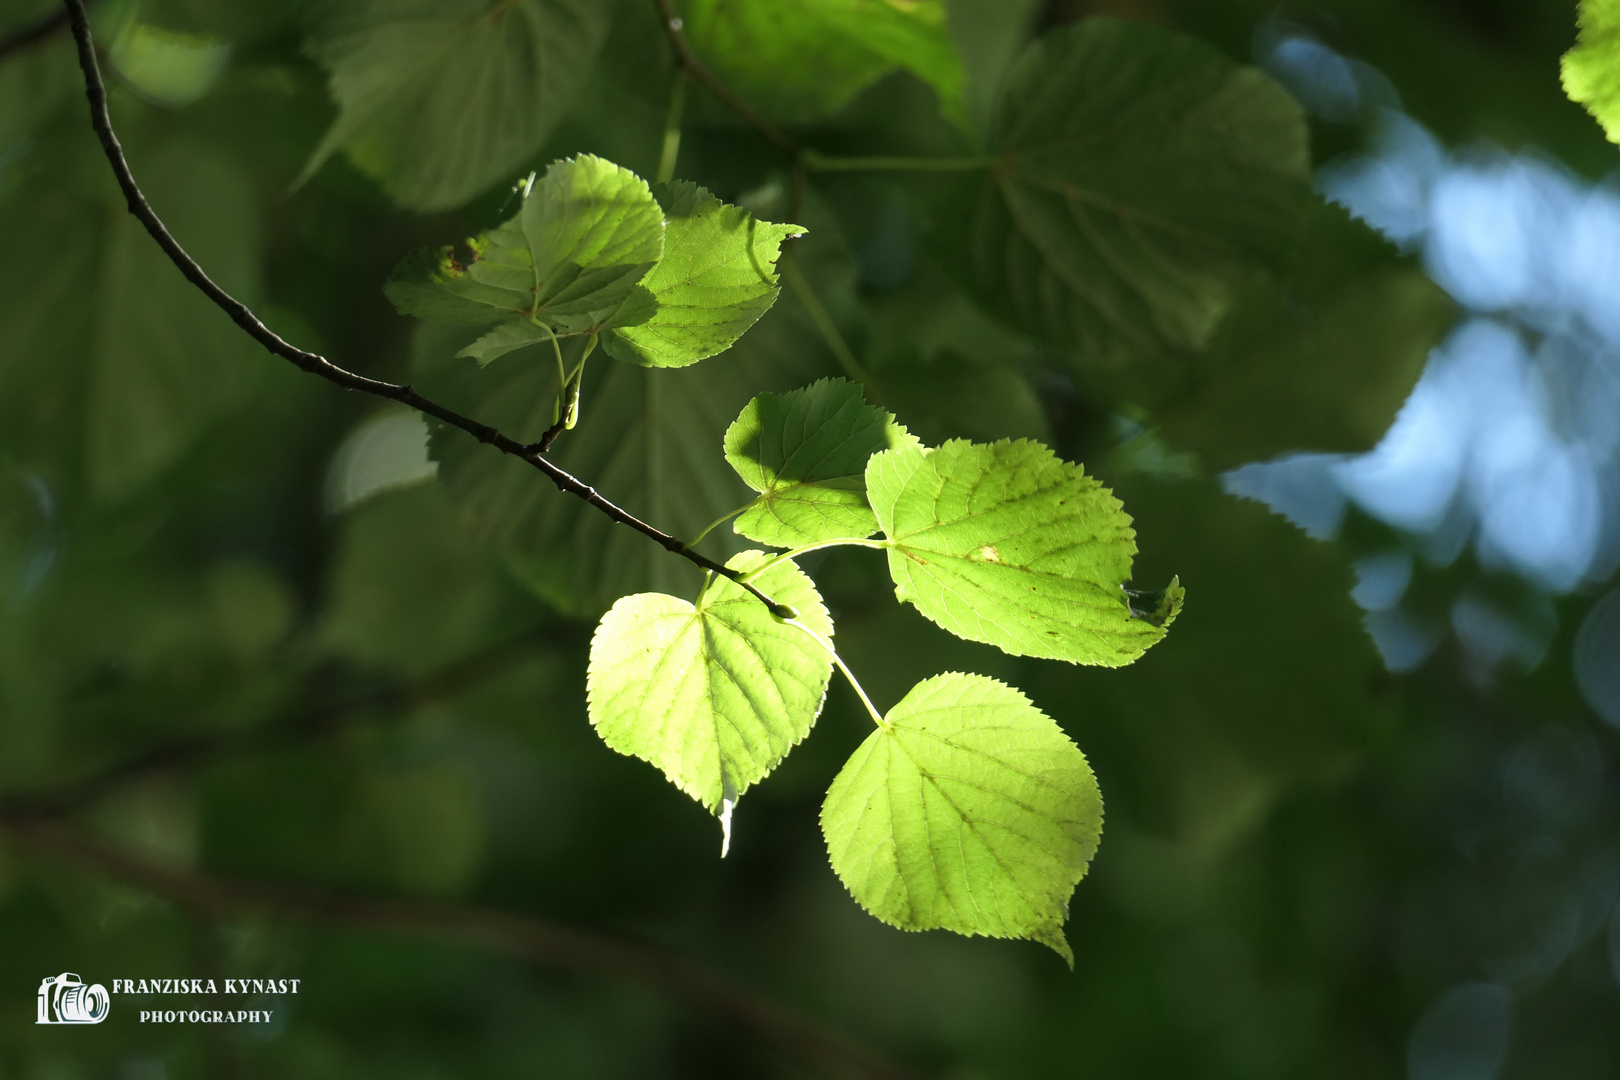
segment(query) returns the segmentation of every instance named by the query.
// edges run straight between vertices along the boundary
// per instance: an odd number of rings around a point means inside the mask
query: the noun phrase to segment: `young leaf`
[[[486,363],[505,352],[549,338],[551,334],[580,334],[648,320],[657,304],[641,282],[655,266],[664,252],[663,212],[643,180],[628,171],[590,154],[554,163],[526,197],[519,213],[489,234],[470,242],[475,259],[463,268],[448,250],[416,253],[402,262],[384,289],[399,310],[430,320],[465,325],[501,324],[460,353]]]
[[[1582,0],[1579,6],[1579,44],[1564,55],[1562,63],[1562,80],[1565,91],[1571,100],[1583,105],[1599,121],[1611,142],[1620,142],[1620,3],[1615,0]]]
[[[1179,609],[1181,589],[1173,584],[1162,607],[1144,618],[1133,614],[1123,589],[1136,549],[1131,521],[1117,499],[1078,466],[1058,459],[1046,446],[1024,440],[983,445],[953,440],[938,448],[900,447],[873,456],[866,470],[867,492],[889,544],[888,561],[898,599],[912,603],[928,618],[960,637],[995,645],[1008,653],[1108,666],[1128,665],[1159,639]]]
[[[880,920],[904,930],[948,929],[961,934],[1033,940],[1049,946],[1073,966],[1073,955],[1062,933],[1068,900],[1096,851],[1102,827],[1102,798],[1087,759],[1061,729],[1017,690],[985,676],[949,672],[916,685],[849,759],[829,789],[820,818],[832,866],[855,900]]]
[[[1302,111],[1281,87],[1255,69],[1239,66],[1202,43],[1144,24],[1092,17],[1043,37],[1027,51],[1012,74],[999,121],[997,149],[1004,160],[971,225],[975,274],[982,290],[1020,323],[1104,370],[1163,353],[1201,349],[1208,344],[1246,283],[1289,249],[1307,212],[1320,203],[1310,189],[1307,129]]]
[[[340,113],[304,168],[300,183],[312,176],[332,153],[341,148],[360,169],[379,180],[398,205],[425,211],[457,207],[497,183],[507,182],[566,113],[589,72],[607,32],[608,10],[599,0],[348,0],[309,45],[309,53],[331,73],[331,91]]]
[[[789,120],[805,120],[838,110],[861,90],[895,67],[904,67],[935,88],[946,116],[960,123],[962,116],[963,73],[946,24],[946,4],[941,0],[910,0],[902,5],[883,0],[693,0],[684,7],[687,32],[697,50],[725,82],[768,113]]]
[[[804,228],[758,221],[747,211],[720,201],[705,189],[684,180],[660,185],[655,193],[665,215],[666,232],[662,259],[644,284],[657,301],[657,312],[640,325],[623,325],[603,339],[603,347],[616,358],[649,367],[683,367],[719,353],[730,347],[774,302],[779,291],[775,267],[783,240],[804,233]]]
[[[879,525],[867,501],[865,471],[870,456],[888,448],[920,445],[889,413],[866,403],[859,386],[840,379],[825,379],[786,394],[762,394],[752,399],[725,434],[725,456],[744,481],[761,495],[734,521],[734,532],[759,542],[780,547],[794,547],[842,537],[868,537]]]
[[[805,632],[774,617],[760,601],[725,577],[713,576],[694,604],[667,594],[645,593],[621,598],[601,621],[593,638],[587,682],[590,721],[604,741],[617,752],[643,759],[662,770],[670,781],[713,813],[726,814],[745,790],[768,774],[809,731],[821,710],[833,662],[826,648]],[[786,559],[753,579],[762,592],[794,608],[803,622],[826,639],[833,635],[832,623],[810,578]],[[735,556],[727,565],[746,571],[771,557],[752,550]]]

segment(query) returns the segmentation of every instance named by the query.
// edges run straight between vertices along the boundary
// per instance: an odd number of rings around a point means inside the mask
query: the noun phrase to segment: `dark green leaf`
[[[340,113],[306,166],[301,180],[307,180],[333,152],[342,148],[359,168],[379,180],[397,204],[420,211],[455,207],[497,184],[508,182],[568,109],[588,74],[607,29],[607,5],[596,0],[345,0],[308,46],[310,54],[331,72],[331,91]]]

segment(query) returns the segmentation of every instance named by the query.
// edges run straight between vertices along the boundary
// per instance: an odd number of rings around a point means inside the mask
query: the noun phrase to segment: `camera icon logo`
[[[94,1024],[102,1022],[110,1012],[110,998],[105,988],[100,984],[86,985],[74,973],[64,973],[55,977],[42,980],[38,995],[38,1011],[37,1024]]]

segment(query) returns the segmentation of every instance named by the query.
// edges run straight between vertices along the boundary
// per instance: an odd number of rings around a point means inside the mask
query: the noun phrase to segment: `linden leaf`
[[[873,454],[892,447],[920,445],[888,412],[866,403],[859,387],[841,379],[825,379],[786,394],[761,394],[753,399],[727,431],[724,442],[726,458],[747,484],[761,494],[734,522],[734,532],[759,542],[782,547],[794,547],[837,538],[870,536],[879,526],[866,497],[865,468]]]
[[[848,760],[829,789],[820,818],[833,869],[856,900],[879,920],[904,930],[946,929],[966,935],[1030,939],[1049,946],[1073,966],[1073,956],[1062,931],[1068,900],[1096,851],[1102,827],[1102,797],[1087,759],[1061,729],[1017,690],[984,676],[949,672],[917,684]]]
[[[728,579],[715,574],[694,604],[668,594],[644,593],[621,598],[602,619],[593,638],[587,682],[590,721],[607,744],[616,751],[648,761],[712,813],[724,815],[729,835],[729,811],[743,792],[764,777],[808,734],[822,707],[833,662],[827,648],[802,629],[774,617],[759,600]],[[770,597],[795,609],[800,621],[828,640],[834,629],[812,581],[786,559],[760,574],[753,583]],[[758,566],[771,556],[752,550],[733,557],[727,565],[743,571]]]
[[[1124,588],[1136,550],[1131,520],[1108,490],[1041,444],[1023,440],[986,445],[953,440],[932,451],[913,446],[887,450],[873,457],[866,469],[866,490],[888,542],[888,562],[898,598],[916,606],[928,618],[960,637],[995,645],[1008,653],[1108,666],[1128,664],[1161,638],[1180,607],[1181,591],[1175,584],[1147,618],[1133,612]]]
[[[1577,46],[1565,54],[1562,61],[1562,83],[1569,98],[1585,107],[1600,122],[1610,142],[1620,142],[1620,3],[1615,0],[1582,0],[1579,6],[1579,38]]]
[[[642,283],[664,253],[663,213],[645,182],[630,171],[588,154],[554,163],[526,195],[520,212],[490,233],[469,242],[475,258],[463,268],[447,247],[439,252],[417,252],[400,263],[384,290],[400,311],[426,319],[462,325],[501,324],[460,353],[485,363],[509,351],[558,335],[591,333],[648,320],[656,312],[656,302]]]
[[[622,325],[603,339],[604,349],[616,358],[649,367],[683,367],[726,350],[772,306],[779,292],[775,268],[783,240],[804,233],[803,227],[759,221],[747,211],[720,201],[705,189],[683,180],[657,186],[655,193],[665,215],[665,240],[662,259],[643,283],[658,303],[656,313],[637,325]]]

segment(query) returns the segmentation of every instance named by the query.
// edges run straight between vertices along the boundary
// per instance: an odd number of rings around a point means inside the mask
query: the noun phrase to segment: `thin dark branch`
[[[69,24],[69,12],[64,9],[46,15],[0,40],[0,61],[7,59],[14,54],[22,52],[49,39],[57,33],[67,28]]]
[[[713,96],[757,131],[762,137],[787,154],[797,156],[800,151],[799,145],[791,138],[778,129],[726,86],[697,58],[685,36],[682,21],[675,11],[672,0],[654,0],[664,29],[677,63],[691,76],[707,88]]]
[[[548,477],[559,490],[584,501],[615,522],[630,527],[698,566],[736,581],[780,618],[796,617],[790,607],[777,603],[750,583],[740,581],[741,573],[689,549],[683,542],[623,510],[582,481],[544,457],[537,448],[520,443],[496,429],[455,412],[417,393],[412,386],[372,379],[343,369],[320,356],[295,347],[267,328],[250,309],[213,282],[170,233],[138,187],[112,126],[105,85],[101,76],[83,0],[64,0],[76,42],[90,107],[92,123],[133,216],[138,219],[183,275],[248,334],[274,355],[343,388],[398,402],[468,433],[477,440],[528,463]]]
[[[449,698],[504,673],[532,655],[535,645],[563,634],[577,639],[579,629],[571,624],[560,624],[553,630],[517,638],[462,657],[414,681],[399,683],[367,694],[355,695],[312,706],[299,702],[276,719],[245,730],[210,731],[173,739],[75,780],[45,790],[0,797],[0,817],[54,820],[90,805],[129,781],[226,757],[243,755],[334,736],[363,718],[382,712],[406,713]]]
[[[921,1074],[889,1061],[740,982],[677,955],[534,918],[483,907],[331,893],[275,882],[246,880],[177,869],[142,859],[78,832],[40,821],[13,821],[9,830],[23,845],[173,902],[200,917],[214,919],[245,915],[281,916],[378,932],[431,933],[503,951],[545,967],[621,979],[655,988],[767,1040],[800,1060],[840,1074],[886,1080],[922,1080]]]

